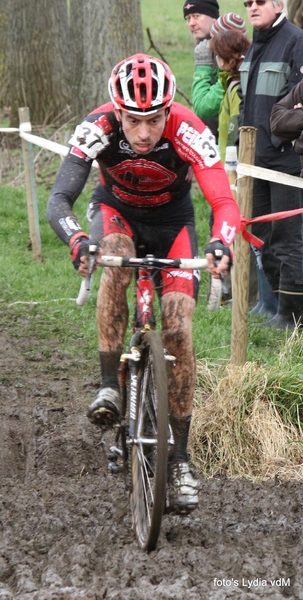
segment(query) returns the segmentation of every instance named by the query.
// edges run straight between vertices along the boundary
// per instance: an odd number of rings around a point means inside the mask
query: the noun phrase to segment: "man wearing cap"
[[[194,51],[195,69],[192,87],[192,96],[194,112],[208,125],[214,135],[217,137],[218,133],[218,115],[223,95],[223,88],[220,81],[218,65],[210,48],[210,39],[222,31],[234,30],[244,34],[246,31],[245,23],[241,16],[234,13],[229,13],[219,16],[219,6],[216,0],[188,0],[185,4],[183,8],[184,17],[191,32],[197,41]]]
[[[184,17],[191,32],[197,41],[194,51],[195,70],[192,87],[192,96],[194,112],[206,123],[213,133],[217,138],[218,120],[218,114],[223,95],[223,89],[218,78],[218,68],[214,57],[209,47],[210,31],[213,24],[219,16],[219,6],[216,0],[187,0],[183,7],[183,11]]]

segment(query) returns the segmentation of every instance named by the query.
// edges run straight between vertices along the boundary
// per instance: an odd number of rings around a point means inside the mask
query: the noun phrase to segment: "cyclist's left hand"
[[[74,267],[80,275],[85,276],[87,272],[88,263],[88,259],[89,241],[88,235],[83,232],[83,233],[76,237],[71,238],[69,246],[70,246],[72,260]]]
[[[208,261],[208,271],[216,278],[220,278],[220,274],[227,274],[230,270],[232,263],[232,255],[230,249],[226,246],[223,243],[220,239],[211,239],[211,240],[205,250],[206,257]]]

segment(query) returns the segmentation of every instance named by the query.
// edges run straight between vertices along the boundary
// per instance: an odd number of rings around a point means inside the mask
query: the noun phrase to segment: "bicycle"
[[[207,268],[207,259],[163,259],[148,255],[143,258],[132,257],[104,256],[98,259],[98,265],[109,267],[133,267],[135,271],[135,310],[132,335],[129,346],[129,351],[121,355],[120,380],[122,399],[122,407],[120,423],[117,427],[116,446],[111,447],[111,456],[114,460],[122,456],[122,466],[127,488],[130,494],[130,500],[134,530],[140,547],[148,552],[156,548],[166,504],[168,450],[173,444],[173,436],[169,423],[168,390],[166,367],[166,361],[174,361],[174,357],[168,354],[163,347],[160,335],[155,329],[156,324],[153,311],[155,287],[155,279],[159,271],[166,269],[198,270]],[[90,245],[88,275],[82,283],[77,300],[78,305],[83,305],[87,300],[90,292],[91,280],[97,249],[96,245]]]

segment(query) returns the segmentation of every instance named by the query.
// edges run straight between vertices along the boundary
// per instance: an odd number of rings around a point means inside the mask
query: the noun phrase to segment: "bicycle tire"
[[[158,333],[152,330],[143,333],[143,345],[139,368],[136,439],[132,448],[131,457],[132,488],[131,501],[134,530],[140,547],[149,552],[155,549],[159,536],[166,498],[167,472],[168,440],[168,390],[166,364],[161,339]]]

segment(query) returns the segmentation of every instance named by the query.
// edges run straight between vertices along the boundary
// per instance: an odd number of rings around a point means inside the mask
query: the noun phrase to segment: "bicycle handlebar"
[[[184,258],[177,259],[163,258],[155,258],[154,256],[148,255],[143,258],[131,257],[111,256],[103,255],[98,260],[98,265],[104,267],[133,267],[133,268],[141,266],[150,267],[154,267],[159,269],[164,268],[179,268],[185,270],[202,270],[207,269],[208,263],[207,259],[203,258]],[[95,257],[94,260],[90,260],[88,274],[85,279],[82,280],[78,296],[76,301],[79,306],[85,305],[90,295],[92,272],[95,261]],[[93,252],[90,248],[90,258]]]
[[[171,268],[169,267],[193,270],[197,269],[200,270],[207,268],[207,259],[191,259],[187,258],[183,259],[157,258],[148,255],[144,258],[130,257],[108,256],[104,255],[98,260],[98,264],[103,267],[107,266],[112,267],[133,267],[142,266],[160,268]]]

